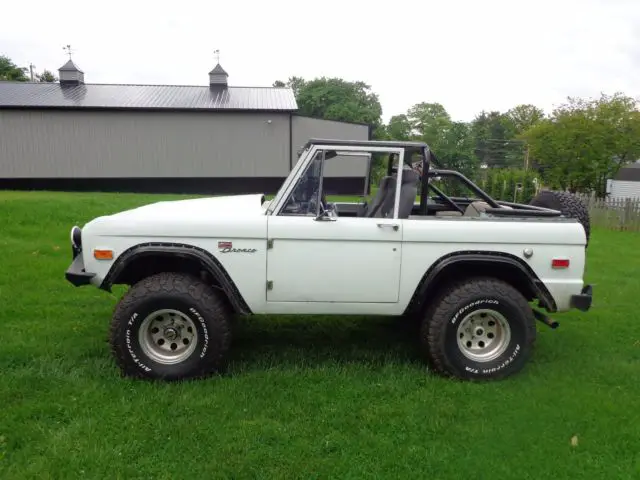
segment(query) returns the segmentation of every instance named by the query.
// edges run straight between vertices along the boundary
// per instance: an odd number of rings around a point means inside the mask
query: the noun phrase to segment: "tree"
[[[0,56],[0,81],[18,81],[25,82],[29,80],[27,73],[28,69],[23,67],[19,67],[10,59],[6,56]]]
[[[321,77],[308,81],[297,81],[292,83],[300,112],[305,115],[331,120],[370,124],[374,130],[374,138],[381,138],[384,132],[381,119],[382,108],[377,95],[371,91],[370,86],[360,81],[351,82],[338,78]]]
[[[385,130],[381,120],[382,108],[377,94],[371,91],[371,87],[363,81],[347,81],[341,78],[329,77],[320,77],[309,81],[300,77],[292,76],[286,82],[278,80],[273,83],[274,87],[287,87],[293,90],[301,114],[331,120],[369,124],[373,129],[373,138],[384,138]]]
[[[444,107],[439,103],[433,103],[421,102],[411,107],[407,113],[407,117],[414,132],[436,152],[440,150],[440,146],[444,142],[447,132],[451,127],[452,122],[450,116]]]
[[[274,87],[282,88],[286,87],[292,89],[295,96],[297,97],[299,90],[305,85],[305,81],[302,77],[293,76],[288,79],[286,83],[280,80],[275,81],[273,84]]]
[[[462,122],[454,122],[444,107],[438,103],[421,102],[411,107],[406,115],[399,115],[392,117],[386,130],[394,139],[405,140],[419,139],[427,143],[438,159],[440,168],[449,168],[458,170],[467,175],[471,176],[475,173],[478,163],[473,154],[473,140],[469,124]]]
[[[470,125],[463,122],[451,122],[447,130],[443,132],[443,136],[436,154],[441,163],[440,167],[444,168],[457,170],[470,178],[476,175],[479,163],[473,152],[473,148],[474,144]]]
[[[550,118],[539,122],[527,131],[524,136],[530,143],[532,157],[539,166],[545,182],[552,187],[584,192],[595,191],[598,196],[604,195],[607,178],[611,178],[626,162],[637,159],[640,155],[640,114],[636,100],[618,93],[612,96],[602,95],[599,99],[591,100],[569,98],[567,103],[555,109]]]
[[[58,78],[50,71],[46,69],[40,74],[36,74],[37,81],[41,83],[54,83],[58,81]]]
[[[496,111],[487,112],[483,111],[472,121],[471,127],[475,154],[480,162],[492,168],[499,167],[503,168],[522,165],[522,160],[524,158],[523,141],[514,141],[516,129],[510,116]]]
[[[544,118],[544,111],[536,106],[529,104],[520,104],[507,111],[506,115],[510,120],[515,131],[515,135],[519,135],[530,129]]]
[[[396,140],[398,141],[409,140],[413,138],[412,126],[406,114],[399,114],[401,115],[396,115],[390,118],[388,125],[386,127],[386,133],[385,137],[390,140]]]

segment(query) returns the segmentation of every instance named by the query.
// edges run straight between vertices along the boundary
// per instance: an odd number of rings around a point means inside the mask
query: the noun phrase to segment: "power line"
[[[494,139],[490,138],[488,139],[478,139],[478,141],[483,142],[495,142],[506,143],[513,142],[523,144],[528,142],[526,140],[512,139]]]

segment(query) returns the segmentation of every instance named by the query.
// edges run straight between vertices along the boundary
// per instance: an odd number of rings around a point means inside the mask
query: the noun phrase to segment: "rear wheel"
[[[585,231],[587,246],[590,238],[590,220],[587,206],[576,196],[568,192],[562,191],[558,191],[542,190],[531,200],[530,205],[553,209],[561,212],[565,216],[577,219],[581,224]]]
[[[129,290],[115,308],[111,326],[110,343],[117,363],[124,375],[141,378],[177,380],[206,376],[221,369],[224,365],[229,347],[231,334],[230,325],[231,313],[217,291],[197,278],[189,275],[174,273],[161,273],[142,280]]]
[[[430,366],[438,373],[466,380],[492,380],[504,378],[520,371],[530,357],[536,337],[535,320],[531,308],[523,295],[510,285],[497,279],[481,278],[463,281],[446,290],[427,311],[421,326],[421,347]]]

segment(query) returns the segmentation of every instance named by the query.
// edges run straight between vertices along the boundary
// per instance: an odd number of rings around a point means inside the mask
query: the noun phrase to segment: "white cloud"
[[[269,2],[247,0],[242,2],[144,1],[77,2],[70,4],[38,0],[11,2],[3,6],[4,25],[0,33],[0,51],[24,66],[33,61],[37,68],[55,70],[66,61],[62,47],[69,42],[75,51],[74,60],[84,70],[86,82],[206,84],[208,71],[214,66],[213,50],[221,48],[221,63],[229,73],[231,85],[267,85],[295,74],[307,78],[326,75],[366,81],[380,96],[386,119],[420,101],[441,102],[457,120],[468,120],[481,110],[505,110],[518,103],[534,103],[547,111],[570,96],[598,95],[602,91],[639,95],[640,51],[640,3],[629,0],[542,0],[538,1],[452,0],[446,2],[397,0],[390,2],[331,0],[315,3],[276,0]]]

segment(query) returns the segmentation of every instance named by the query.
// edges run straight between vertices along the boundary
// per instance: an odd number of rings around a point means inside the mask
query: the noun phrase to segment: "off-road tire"
[[[581,224],[585,230],[587,245],[590,237],[590,220],[587,206],[576,196],[568,192],[560,191],[542,190],[530,201],[530,205],[553,209],[561,212],[565,216],[577,219]]]
[[[231,321],[232,313],[217,291],[194,276],[178,273],[161,273],[149,277],[137,283],[129,289],[115,307],[110,330],[110,341],[112,352],[123,376],[145,379],[151,379],[171,381],[205,377],[224,369],[231,340]],[[174,310],[188,317],[191,321],[196,335],[195,346],[191,354],[180,362],[171,364],[159,363],[145,353],[139,338],[140,329],[145,319],[153,313],[167,309]]]
[[[536,337],[535,318],[525,297],[508,283],[492,278],[473,278],[459,282],[444,290],[434,302],[425,312],[420,331],[420,347],[431,369],[438,374],[463,380],[481,381],[503,379],[520,371],[531,356]],[[492,311],[502,318],[509,325],[509,340],[503,342],[504,351],[496,357],[485,362],[467,358],[458,342],[460,322],[469,322],[472,313],[482,316],[481,310]],[[494,317],[484,312],[485,319],[479,320],[489,325]]]

